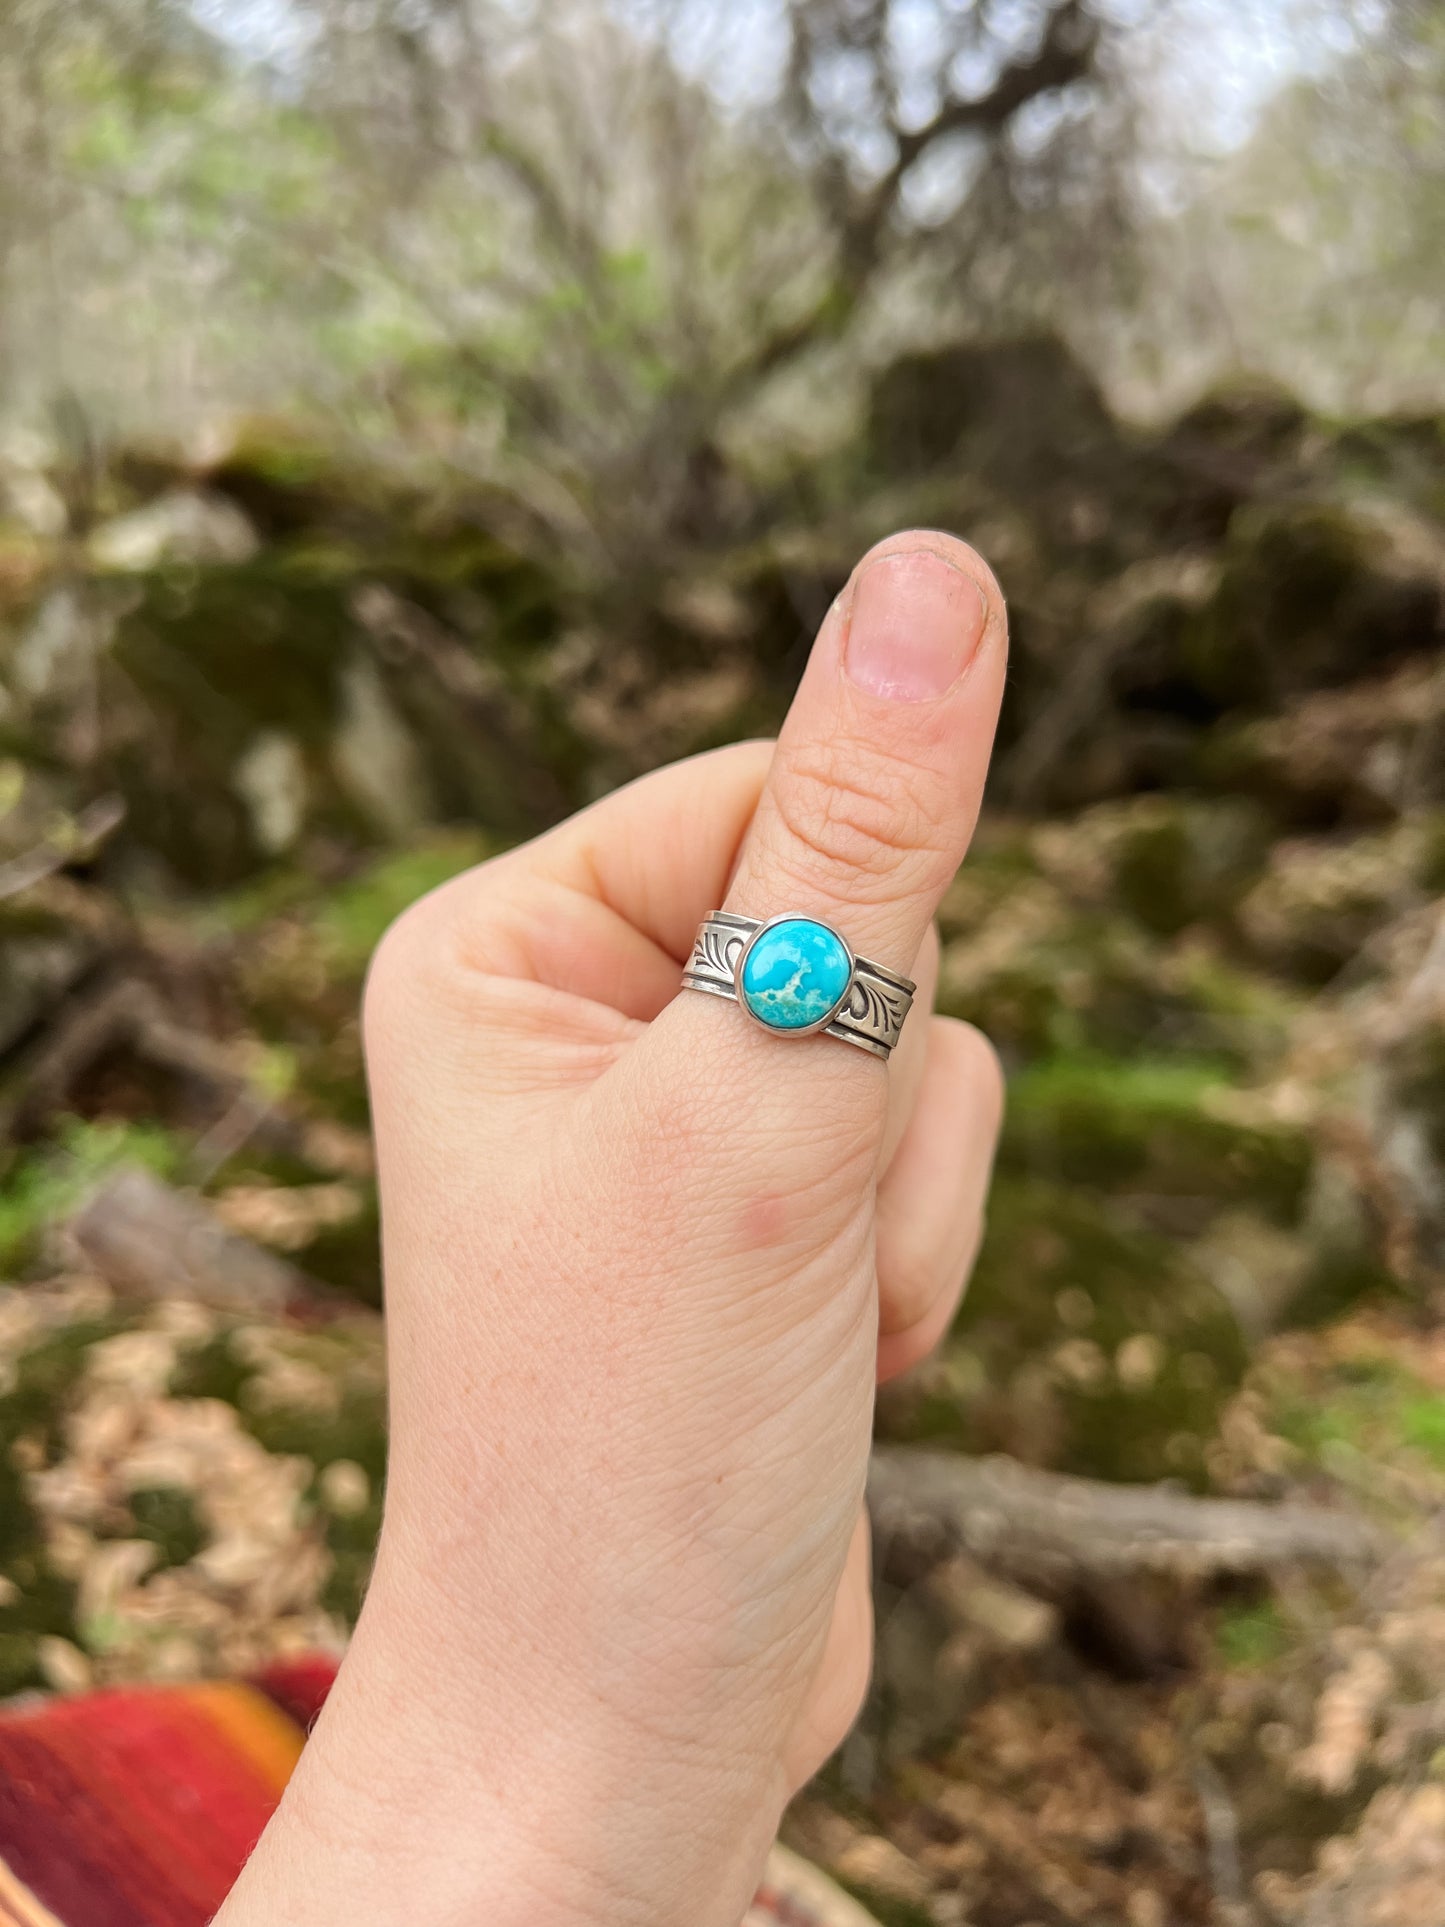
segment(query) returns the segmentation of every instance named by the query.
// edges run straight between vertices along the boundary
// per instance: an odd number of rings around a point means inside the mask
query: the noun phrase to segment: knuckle
[[[387,927],[372,954],[363,991],[361,1020],[364,1046],[369,1055],[396,1037],[411,1034],[421,1021],[447,1011],[472,973],[464,944],[465,919],[459,914],[457,887],[468,879],[458,879],[431,892],[411,904]]]
[[[884,756],[855,744],[844,748],[823,744],[793,751],[775,787],[776,810],[788,844],[805,855],[813,869],[842,877],[875,876],[906,884],[913,880],[906,873],[900,878],[899,864],[931,865],[940,853],[937,817],[929,805],[927,786],[920,774],[895,756]]]
[[[515,877],[506,885],[505,857],[460,874],[414,901],[387,927],[372,954],[362,998],[362,1035],[368,1052],[394,1034],[453,1014],[469,1021],[473,1015],[477,980],[510,973],[526,945],[515,929],[525,905]]]
[[[370,959],[362,999],[362,1036],[369,1056],[387,1041],[397,1023],[422,1000],[419,978],[429,958],[434,962],[437,952],[437,914],[429,899],[423,899],[403,912],[384,932]]]

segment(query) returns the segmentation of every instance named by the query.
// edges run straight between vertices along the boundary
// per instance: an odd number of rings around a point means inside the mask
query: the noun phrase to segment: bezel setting
[[[832,1023],[847,1003],[852,990],[857,964],[856,956],[845,938],[825,919],[794,912],[777,915],[760,924],[748,939],[739,954],[733,970],[733,977],[736,1000],[749,1021],[771,1036],[786,1039],[802,1039],[819,1033]],[[811,924],[826,931],[842,949],[848,968],[842,991],[823,1016],[805,1026],[782,1026],[771,1024],[753,1010],[744,989],[743,974],[748,959],[754,947],[765,934],[785,924]]]

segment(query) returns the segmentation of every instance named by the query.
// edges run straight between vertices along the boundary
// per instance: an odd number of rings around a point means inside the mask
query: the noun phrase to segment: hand
[[[745,744],[656,772],[531,844],[453,882],[406,913],[375,957],[364,1017],[381,1175],[392,1410],[387,1510],[372,1588],[342,1675],[281,1811],[221,1918],[225,1925],[394,1922],[737,1927],[786,1801],[846,1734],[867,1683],[871,1632],[863,1497],[875,1381],[921,1358],[948,1326],[976,1244],[1001,1100],[997,1064],[975,1031],[928,1014],[937,968],[931,918],[970,840],[1005,675],[1005,619],[997,585],[972,551],[941,534],[894,537],[869,555],[827,616],[778,744]],[[824,1037],[793,1043],[765,1034],[728,1002],[677,991],[697,922],[719,905],[762,917],[793,911],[834,922],[860,954],[919,978],[919,996],[890,1065]]]

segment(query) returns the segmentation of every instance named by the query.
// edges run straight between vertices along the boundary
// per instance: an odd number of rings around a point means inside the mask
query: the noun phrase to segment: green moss
[[[108,1317],[84,1321],[59,1329],[19,1358],[12,1388],[0,1401],[0,1437],[11,1440],[33,1431],[48,1437],[67,1408],[70,1393],[78,1383],[86,1367],[89,1347],[128,1328],[130,1321],[123,1313]]]
[[[1186,634],[1184,663],[1203,693],[1223,706],[1238,708],[1281,698],[1285,693],[1356,670],[1366,672],[1379,660],[1381,636],[1369,634],[1362,620],[1370,605],[1374,537],[1343,502],[1294,499],[1242,507],[1229,525],[1219,589]]]
[[[257,931],[275,919],[291,913],[303,913],[317,901],[318,879],[305,869],[279,865],[222,894],[208,898],[194,910],[189,924],[200,937],[245,936]]]
[[[228,766],[262,725],[282,730],[305,745],[322,749],[329,742],[339,708],[341,674],[351,654],[355,630],[349,603],[350,584],[360,572],[350,556],[340,568],[332,560],[274,545],[249,562],[203,567],[167,565],[137,579],[137,597],[120,626],[115,647],[117,659],[134,683],[164,710],[200,730],[212,756],[221,755]]]
[[[0,1623],[0,1700],[21,1692],[42,1686],[43,1680],[38,1661],[38,1635],[30,1632],[9,1630]]]
[[[1371,1241],[1367,1222],[1347,1232],[1340,1242],[1323,1243],[1313,1251],[1298,1288],[1289,1305],[1289,1324],[1300,1328],[1324,1325],[1365,1301],[1386,1302],[1403,1299],[1407,1289],[1399,1275],[1390,1270]]]
[[[386,1464],[386,1397],[380,1389],[349,1389],[343,1397],[339,1413],[321,1413],[281,1408],[249,1411],[243,1398],[240,1412],[247,1429],[271,1453],[307,1457],[317,1469],[309,1492],[322,1522],[333,1565],[323,1595],[323,1604],[352,1624],[359,1613],[369,1579],[380,1528]],[[346,1516],[330,1512],[319,1502],[324,1467],[337,1459],[353,1460],[366,1472],[370,1493],[367,1505],[357,1514]]]
[[[187,1564],[207,1544],[207,1535],[197,1514],[191,1494],[184,1489],[167,1486],[137,1488],[130,1494],[129,1507],[134,1524],[133,1535],[157,1546],[160,1566],[175,1566]]]
[[[999,1450],[1095,1476],[1131,1480],[1178,1478],[1202,1485],[1202,1450],[1246,1365],[1246,1350],[1230,1307],[1174,1241],[1142,1226],[1136,1217],[1089,1191],[1001,1170],[991,1200],[987,1235],[961,1313],[941,1358],[882,1404],[882,1427],[889,1436],[947,1441],[971,1451]]]
[[[326,1543],[332,1559],[332,1567],[323,1595],[322,1604],[353,1625],[359,1614],[371,1574],[382,1515],[382,1488],[379,1480],[373,1482],[370,1501],[360,1512],[345,1517],[324,1513]]]
[[[1283,1657],[1293,1643],[1291,1632],[1276,1603],[1269,1598],[1244,1603],[1233,1602],[1221,1608],[1215,1620],[1214,1633],[1216,1647],[1223,1664],[1233,1669],[1258,1669],[1266,1667]]]
[[[258,1403],[249,1389],[257,1369],[239,1358],[228,1334],[219,1336],[182,1359],[171,1379],[171,1396],[219,1397],[234,1408],[244,1429],[269,1453],[307,1459],[314,1469],[308,1497],[321,1523],[333,1562],[322,1603],[352,1623],[358,1614],[369,1578],[380,1524],[386,1465],[386,1401],[384,1387],[367,1377],[366,1382],[345,1384],[337,1411]],[[322,1475],[329,1464],[342,1459],[354,1461],[367,1473],[368,1503],[356,1514],[347,1515],[328,1510],[322,1499]],[[345,1378],[349,1356],[347,1336],[332,1332],[314,1337],[299,1331],[294,1335],[298,1354]]]
[[[1400,1414],[1401,1435],[1406,1445],[1428,1457],[1434,1465],[1445,1471],[1445,1397],[1434,1391],[1404,1401]]]
[[[64,1221],[107,1173],[123,1164],[138,1164],[163,1176],[173,1175],[185,1157],[179,1137],[159,1125],[112,1120],[85,1121],[74,1117],[62,1119],[56,1139],[20,1155],[0,1184],[0,1270],[15,1273],[34,1259],[46,1233]]]
[[[1117,1059],[1079,1053],[1051,1058],[1022,1072],[1011,1084],[1002,1158],[1008,1168],[1078,1184],[1147,1190],[1151,1197],[1211,1203],[1244,1200],[1290,1219],[1298,1212],[1314,1156],[1307,1140],[1299,1131],[1237,1122],[1227,1115],[1228,1080],[1223,1065],[1180,1058]]]
[[[295,1255],[307,1274],[362,1303],[377,1306],[381,1304],[380,1231],[379,1209],[375,1185],[367,1186],[361,1210],[345,1223],[324,1227]]]
[[[1445,1471],[1445,1397],[1388,1355],[1353,1360],[1335,1367],[1323,1383],[1278,1386],[1271,1418],[1276,1430],[1315,1462],[1337,1471],[1344,1456],[1379,1465],[1395,1465],[1414,1459]]]
[[[1392,1102],[1397,1109],[1417,1118],[1436,1161],[1445,1166],[1445,1024],[1420,1025],[1396,1045],[1389,1062]]]
[[[0,1571],[17,1590],[0,1608],[0,1697],[44,1682],[38,1670],[38,1640],[43,1634],[73,1635],[75,1592],[72,1582],[57,1575],[50,1566],[40,1523],[8,1450],[0,1445]],[[14,1437],[8,1403],[0,1408],[0,1440],[7,1442]]]
[[[952,894],[942,919],[944,948],[939,1007],[978,1025],[1006,1052],[1030,1059],[1080,1053],[1105,1057],[1173,1055],[1212,1060],[1221,1068],[1245,1069],[1280,1041],[1291,1010],[1288,995],[1261,973],[1244,971],[1213,947],[1165,944],[1133,918],[1113,908],[1072,903],[1054,885],[1026,876]]]
[[[1425,821],[1418,875],[1421,887],[1432,894],[1445,895],[1445,811],[1438,810],[1429,813]]]
[[[238,1357],[227,1333],[214,1337],[201,1346],[181,1354],[171,1376],[167,1392],[171,1397],[215,1399],[239,1408],[244,1386],[255,1370]]]
[[[18,1358],[13,1386],[0,1402],[0,1570],[17,1591],[0,1609],[0,1695],[43,1684],[37,1665],[38,1638],[46,1633],[74,1638],[75,1587],[71,1581],[56,1574],[49,1564],[41,1523],[8,1447],[19,1437],[34,1437],[48,1456],[92,1345],[126,1328],[125,1318],[83,1321],[54,1332]]]
[[[1259,811],[1240,802],[1197,802],[1170,796],[1134,805],[1114,857],[1114,882],[1119,904],[1148,929],[1161,936],[1173,935],[1193,923],[1225,916],[1241,899],[1261,869],[1268,845],[1268,826]]]
[[[336,1459],[351,1459],[363,1467],[374,1489],[379,1490],[384,1480],[386,1453],[386,1409],[384,1392],[350,1390],[344,1395],[338,1412],[319,1412],[283,1407],[255,1410],[242,1394],[237,1406],[243,1425],[267,1451],[275,1454],[303,1456],[319,1467]]]

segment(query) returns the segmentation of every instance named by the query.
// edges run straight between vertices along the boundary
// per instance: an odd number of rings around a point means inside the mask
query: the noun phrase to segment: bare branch
[[[1068,0],[1052,15],[1038,50],[1028,58],[1005,65],[986,94],[974,97],[949,96],[929,122],[897,137],[898,151],[893,165],[871,191],[853,223],[852,249],[862,250],[857,269],[872,266],[882,229],[896,207],[905,180],[917,163],[941,141],[966,133],[999,135],[1025,104],[1083,78],[1090,70],[1099,39],[1099,26],[1084,10],[1080,0]]]

